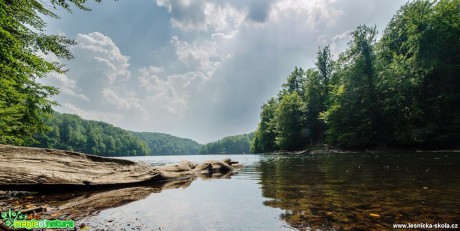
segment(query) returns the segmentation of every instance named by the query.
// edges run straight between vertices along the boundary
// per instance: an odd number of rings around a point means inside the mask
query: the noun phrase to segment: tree
[[[149,155],[170,155],[193,154],[198,154],[201,149],[202,151],[202,145],[194,141],[189,139],[176,137],[168,134],[148,132],[133,132],[133,134],[141,140],[145,142],[149,150]]]
[[[271,98],[270,100],[261,107],[262,110],[260,114],[261,122],[260,122],[252,140],[250,150],[254,153],[259,153],[268,152],[276,150],[276,146],[275,141],[276,136],[275,129],[276,131],[275,117],[275,113],[278,106],[278,102],[275,98]]]
[[[303,100],[305,103],[305,127],[307,135],[311,145],[320,142],[324,137],[324,132],[326,128],[326,124],[319,117],[320,113],[325,111],[327,108],[330,89],[332,75],[334,67],[334,62],[328,46],[327,46],[322,49],[320,48],[317,53],[316,69],[308,69],[306,73],[305,89],[304,91]]]
[[[329,46],[325,46],[322,50],[320,47],[317,53],[317,60],[315,63],[316,67],[318,70],[320,75],[321,83],[323,86],[324,91],[323,102],[324,102],[328,95],[329,91],[329,84],[333,70],[334,63],[330,51]]]
[[[301,149],[305,146],[306,136],[304,129],[303,130],[304,121],[302,108],[304,107],[302,100],[298,93],[294,91],[293,93],[288,94],[284,96],[275,112],[276,135],[276,144],[280,149],[292,151]]]
[[[379,125],[379,118],[377,94],[375,87],[376,70],[375,69],[376,64],[375,45],[377,32],[375,27],[368,27],[363,25],[358,27],[352,34],[353,39],[349,44],[349,48],[341,57],[339,61],[341,66],[338,71],[341,79],[340,85],[335,91],[332,97],[332,104],[326,112],[322,113],[322,117],[328,125],[327,136],[329,142],[345,147],[365,147],[374,145],[378,137],[377,133]]]
[[[318,142],[322,138],[325,128],[325,124],[323,120],[319,119],[319,115],[322,111],[326,110],[325,99],[325,87],[321,80],[320,73],[316,70],[312,69],[308,69],[306,73],[305,95],[304,96],[305,107],[304,111],[305,115],[305,124],[306,134],[310,144],[311,145]]]
[[[58,35],[47,35],[43,33],[46,24],[40,16],[59,17],[51,11],[60,7],[70,12],[70,3],[83,10],[89,10],[84,6],[85,0],[51,0],[46,4],[38,0],[0,0],[0,120],[0,143],[15,144],[22,145],[33,140],[33,135],[47,129],[43,119],[51,114],[52,108],[56,103],[48,98],[59,93],[56,88],[40,84],[37,80],[44,77],[50,72],[65,73],[65,67],[60,63],[46,60],[42,54],[68,59],[73,58],[68,47],[75,44],[74,41]]]
[[[386,120],[385,124],[393,144],[411,146],[415,145],[436,146],[454,145],[460,138],[460,110],[458,106],[460,102],[460,97],[458,93],[460,89],[460,43],[458,39],[460,35],[460,0],[443,0],[441,1],[415,1],[405,4],[395,15],[386,28],[379,45],[380,49],[379,57],[386,70],[381,73],[379,86],[384,96],[383,108]]]
[[[279,99],[280,101],[285,94],[290,94],[296,91],[299,95],[303,95],[304,91],[303,87],[305,82],[305,73],[303,69],[301,68],[295,67],[294,71],[287,77],[287,79],[286,83],[282,84],[282,89],[280,93],[279,94]]]
[[[254,136],[254,140],[251,147],[256,150],[264,150],[263,138],[264,132],[269,131],[267,124],[275,127],[275,149],[301,149],[307,140],[312,144],[323,141],[324,129],[327,143],[347,148],[364,148],[380,145],[439,148],[452,147],[457,148],[460,137],[460,63],[460,0],[415,0],[403,5],[387,26],[380,41],[376,40],[377,31],[375,27],[361,26],[351,33],[352,37],[347,50],[340,54],[338,61],[333,61],[328,46],[317,52],[316,68],[308,69],[305,74],[297,67],[288,78],[278,96],[278,104],[275,110],[275,117],[264,121],[261,113],[261,122]],[[295,94],[301,95],[300,101]]]
[[[250,153],[250,143],[253,137],[253,133],[245,134],[225,137],[220,140],[203,145],[200,151],[200,154],[209,154],[224,153],[235,154]]]

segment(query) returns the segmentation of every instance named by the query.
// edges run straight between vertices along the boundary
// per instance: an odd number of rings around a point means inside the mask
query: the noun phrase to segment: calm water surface
[[[328,230],[383,230],[392,229],[392,223],[460,223],[460,153],[427,153],[369,154],[326,154],[295,156],[217,155],[136,157],[127,159],[158,165],[175,163],[185,159],[196,162],[212,159],[223,159],[228,157],[241,162],[247,166],[229,179],[197,179],[187,185],[174,189],[163,190],[159,193],[149,193],[143,199],[114,208],[108,209],[78,222],[87,224],[92,228],[120,230],[173,230],[305,230],[309,228]]]

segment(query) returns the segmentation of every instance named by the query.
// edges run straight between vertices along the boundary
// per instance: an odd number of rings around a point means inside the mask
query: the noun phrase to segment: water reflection
[[[266,200],[263,205],[284,209],[280,217],[294,228],[301,230],[309,228],[332,229],[338,230],[345,229],[367,230],[372,229],[392,229],[392,223],[459,223],[460,212],[459,208],[460,204],[460,169],[458,165],[460,158],[454,153],[401,153],[399,154],[329,154],[289,157],[270,157],[262,158],[259,166],[261,174],[262,193]]]
[[[0,211],[5,211],[9,209],[16,211],[30,211],[33,215],[35,219],[66,219],[78,220],[95,215],[104,210],[123,206],[132,202],[141,200],[146,198],[153,193],[160,193],[165,190],[182,188],[184,189],[190,186],[193,181],[198,177],[202,180],[219,179],[230,179],[232,174],[231,172],[224,173],[219,172],[215,173],[205,173],[197,174],[197,177],[193,177],[146,185],[107,190],[101,190],[85,191],[70,193],[46,194],[39,194],[31,192],[23,192],[18,195],[12,196],[12,192],[4,191],[0,194]],[[28,214],[30,212],[22,212]]]

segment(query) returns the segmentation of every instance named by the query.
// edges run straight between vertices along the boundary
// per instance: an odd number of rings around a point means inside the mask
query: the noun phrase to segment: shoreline
[[[460,153],[460,149],[451,149],[447,150],[437,149],[417,149],[413,148],[407,149],[399,148],[401,149],[393,148],[379,148],[359,150],[357,149],[342,149],[334,147],[313,147],[313,148],[302,150],[293,151],[283,150],[279,150],[271,152],[263,153],[256,153],[262,155],[301,155],[324,154],[329,154],[352,153],[369,153],[374,154],[397,153],[405,153],[409,152],[418,153]]]

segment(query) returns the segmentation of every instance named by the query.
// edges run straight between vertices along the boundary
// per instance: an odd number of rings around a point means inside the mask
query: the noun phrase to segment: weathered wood
[[[120,187],[179,179],[195,177],[199,173],[230,172],[234,170],[232,163],[240,167],[230,160],[218,161],[209,161],[199,164],[186,161],[173,165],[155,167],[144,163],[140,163],[121,159],[101,157],[93,155],[89,155],[76,152],[48,149],[0,145],[0,190],[58,191],[70,189],[76,190],[88,188]]]

